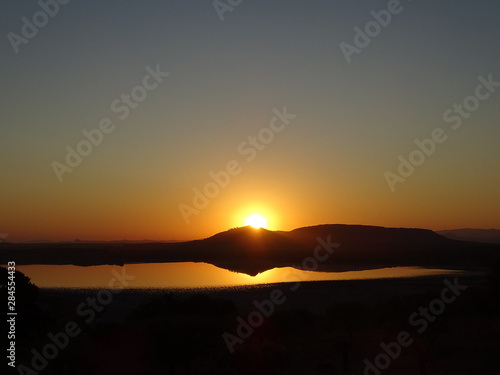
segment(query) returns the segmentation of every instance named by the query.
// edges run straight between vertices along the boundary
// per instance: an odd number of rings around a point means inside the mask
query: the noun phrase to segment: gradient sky
[[[500,81],[499,17],[500,5],[497,1],[400,1],[403,9],[348,65],[338,45],[342,42],[353,44],[355,26],[363,28],[372,18],[369,11],[386,9],[388,1],[245,0],[220,20],[211,1],[70,1],[15,54],[7,35],[11,32],[21,35],[22,16],[31,20],[40,9],[36,1],[2,0],[0,7],[0,107],[1,150],[0,231],[13,241],[92,239],[197,239],[243,224],[244,217],[256,211],[267,217],[270,229],[287,229],[324,223],[338,223],[430,228],[435,230],[467,227],[500,228],[500,150],[499,88],[455,131],[443,119],[444,111],[474,94],[480,75]],[[384,176],[385,171],[397,172],[399,155],[408,156],[416,147],[413,140],[427,138],[437,126],[446,130],[448,139],[392,193]],[[67,146],[75,147],[84,138],[81,131],[96,128],[103,117],[110,117],[117,128],[59,183],[51,163],[65,161]],[[201,189],[210,181],[209,172],[222,170],[230,160],[237,160],[243,170],[187,224],[181,215],[178,204],[192,205],[193,188]],[[111,103],[142,82],[147,66],[157,66],[171,74],[123,121],[111,109]],[[298,116],[248,163],[237,146],[269,124],[274,108],[283,109]]]

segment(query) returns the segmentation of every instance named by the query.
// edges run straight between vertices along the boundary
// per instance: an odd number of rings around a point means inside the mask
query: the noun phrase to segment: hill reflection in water
[[[337,272],[315,272],[299,270],[291,267],[274,268],[253,276],[226,270],[207,263],[181,262],[179,263],[156,263],[128,264],[123,267],[119,266],[105,265],[85,267],[69,265],[34,265],[18,266],[19,270],[31,278],[34,283],[40,287],[55,288],[108,288],[108,284],[113,277],[113,271],[136,277],[128,283],[130,288],[191,288],[239,286],[286,282],[333,280],[353,280],[404,277],[417,277],[450,274],[459,274],[463,271],[436,269],[431,269],[419,267],[396,267],[357,271]]]

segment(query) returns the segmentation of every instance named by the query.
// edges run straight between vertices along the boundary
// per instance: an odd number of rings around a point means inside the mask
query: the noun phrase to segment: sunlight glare
[[[253,214],[245,219],[245,225],[247,225],[251,226],[255,228],[266,228],[267,226],[267,219],[262,216],[257,214]]]

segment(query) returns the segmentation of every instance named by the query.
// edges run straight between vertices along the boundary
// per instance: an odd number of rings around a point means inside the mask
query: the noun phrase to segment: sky
[[[500,228],[500,154],[499,147],[500,51],[498,47],[500,3],[493,1],[340,1],[306,0],[156,1],[130,2],[88,0],[65,3],[5,0],[0,3],[0,171],[0,231],[13,241],[53,240],[184,240],[202,238],[243,224],[245,217],[257,212],[267,218],[269,230],[288,230],[309,225],[336,223],[425,228],[436,230],[459,228]]]

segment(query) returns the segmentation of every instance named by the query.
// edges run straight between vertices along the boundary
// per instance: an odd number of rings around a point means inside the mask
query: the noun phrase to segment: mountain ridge
[[[85,242],[28,244],[0,244],[0,264],[14,259],[17,264],[69,264],[85,266],[107,264],[182,262],[206,262],[219,267],[252,275],[276,267],[295,266],[308,257],[313,256],[318,244],[318,239],[329,240],[340,244],[333,254],[321,262],[322,267],[349,269],[369,269],[374,265],[444,267],[458,268],[490,266],[492,261],[500,260],[500,245],[456,240],[445,237],[428,229],[414,228],[392,228],[363,225],[330,224],[302,227],[289,231],[272,231],[262,228],[240,227],[217,233],[204,239],[180,242],[165,242],[139,243],[127,242],[89,243]]]
[[[500,230],[491,228],[492,229],[483,229],[465,228],[460,229],[444,230],[435,232],[448,238],[453,239],[464,241],[469,241],[489,243],[500,243]]]

